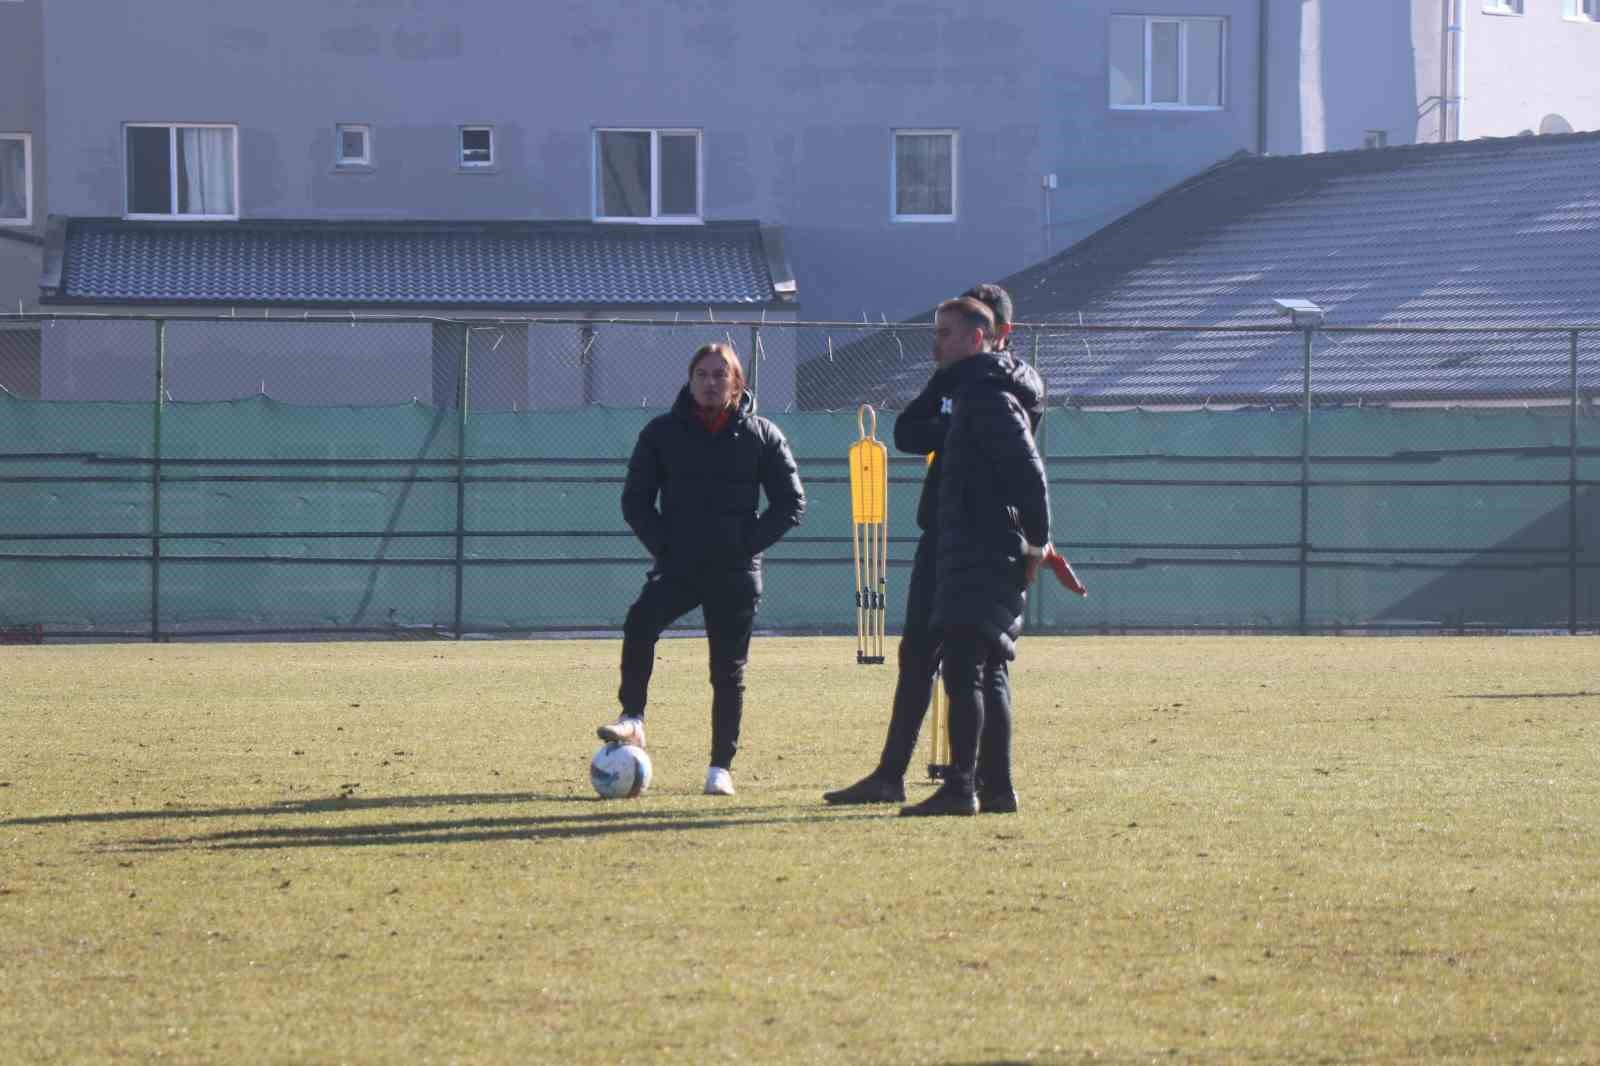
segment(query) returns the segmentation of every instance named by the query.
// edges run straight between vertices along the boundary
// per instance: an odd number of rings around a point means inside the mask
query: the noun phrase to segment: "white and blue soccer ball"
[[[635,798],[648,788],[652,774],[652,763],[645,749],[633,745],[618,743],[607,743],[596,752],[590,763],[590,782],[599,796],[606,799]]]

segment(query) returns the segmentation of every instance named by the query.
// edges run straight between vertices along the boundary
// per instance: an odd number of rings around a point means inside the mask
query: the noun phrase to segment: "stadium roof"
[[[1062,328],[1038,332],[1038,361],[1054,402],[1103,403],[1299,402],[1302,386],[1303,342],[1298,333],[1107,333],[1073,329],[1077,324],[1256,327],[1288,324],[1272,303],[1275,298],[1304,298],[1327,310],[1327,326],[1600,326],[1600,133],[1468,141],[1284,157],[1237,155],[1189,179],[1046,261],[1001,280],[1013,296],[1016,321]],[[1315,337],[1313,385],[1318,402],[1372,402],[1565,396],[1569,393],[1569,338],[1561,333],[1367,334],[1325,332]],[[926,365],[898,368],[886,362],[880,379],[886,402],[916,391]],[[1584,392],[1600,391],[1600,335],[1586,334],[1580,372]],[[1016,346],[1032,351],[1033,335],[1023,330]]]
[[[71,304],[430,308],[435,309],[568,310],[599,308],[793,308],[795,288],[778,229],[753,222],[718,222],[692,226],[639,226],[582,222],[377,222],[270,220],[202,222],[51,218],[42,286],[46,304]]]

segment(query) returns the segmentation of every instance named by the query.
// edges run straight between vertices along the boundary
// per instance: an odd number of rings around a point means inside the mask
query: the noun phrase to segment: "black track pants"
[[[948,710],[952,766],[947,782],[967,793],[975,789],[980,739],[982,744],[984,791],[1001,792],[1012,788],[1011,773],[1012,712],[1007,665],[1003,649],[971,627],[958,626],[945,630],[943,647],[944,683],[949,702]]]
[[[702,607],[709,645],[710,677],[713,693],[710,765],[729,769],[737,750],[743,711],[744,678],[754,621],[760,598],[759,574],[742,571],[711,571],[686,575],[652,572],[625,619],[621,663],[621,682],[618,695],[623,713],[644,717],[658,638],[667,627],[696,607]]]
[[[942,638],[931,622],[936,578],[937,536],[924,532],[916,550],[908,592],[905,619],[898,651],[898,675],[887,736],[874,776],[889,781],[901,781],[909,769],[930,702],[942,656]],[[997,663],[987,664],[983,672],[984,703],[1010,707],[1008,664],[1002,656]],[[992,744],[1002,751],[1010,752],[1010,714],[994,717],[980,744],[985,764]],[[996,766],[1001,778],[985,772],[985,780],[1009,783],[1009,759]]]

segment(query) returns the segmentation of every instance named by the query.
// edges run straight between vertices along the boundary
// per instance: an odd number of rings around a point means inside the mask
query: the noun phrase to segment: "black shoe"
[[[890,781],[870,775],[845,788],[823,793],[823,800],[830,805],[844,805],[890,803],[903,803],[905,799],[903,784],[899,781]]]
[[[933,816],[972,816],[977,814],[979,809],[977,797],[946,784],[925,799],[918,803],[902,807],[899,816],[908,817]]]
[[[1004,814],[1016,813],[1018,809],[1017,797],[1014,790],[1007,789],[1003,791],[985,793],[981,792],[977,796],[980,813]]]

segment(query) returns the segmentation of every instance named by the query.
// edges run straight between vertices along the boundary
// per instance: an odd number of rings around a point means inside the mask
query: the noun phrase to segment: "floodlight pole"
[[[1300,522],[1298,580],[1298,630],[1303,636],[1307,631],[1307,596],[1309,553],[1309,494],[1310,470],[1309,466],[1312,392],[1311,379],[1314,326],[1303,326],[1303,386],[1301,434]]]
[[[1312,394],[1312,355],[1314,336],[1325,320],[1325,310],[1308,299],[1274,299],[1277,310],[1288,318],[1293,326],[1301,330],[1303,338],[1303,383],[1301,428],[1300,525],[1298,572],[1298,630],[1303,636],[1307,631],[1308,597],[1307,592],[1310,549],[1309,532],[1310,448],[1310,429]]]

